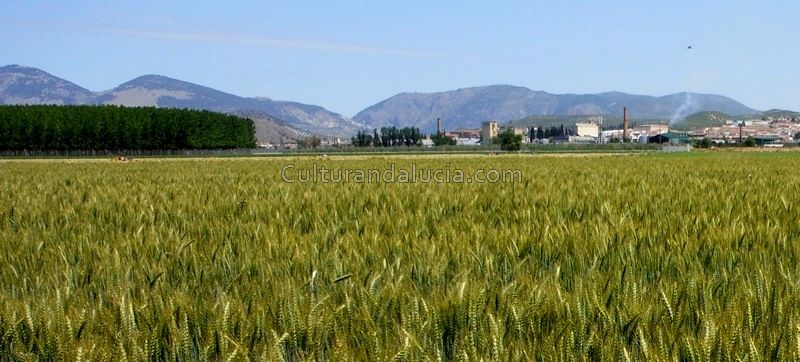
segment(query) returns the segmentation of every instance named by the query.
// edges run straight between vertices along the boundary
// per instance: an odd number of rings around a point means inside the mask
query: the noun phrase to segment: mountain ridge
[[[557,94],[511,85],[491,85],[489,86],[462,88],[450,91],[423,93],[404,92],[380,101],[355,115],[352,119],[375,128],[390,126],[416,126],[427,132],[435,130],[437,118],[441,117],[446,129],[479,127],[481,122],[489,120],[508,122],[532,116],[547,115],[580,116],[621,116],[623,107],[627,107],[631,117],[646,119],[679,119],[702,110],[719,111],[735,114],[750,114],[759,112],[730,98],[719,95],[683,92],[660,96],[638,95],[615,91],[592,94],[581,94],[577,93]]]
[[[40,69],[21,66],[15,64],[0,67],[0,104],[13,104],[40,101],[56,104],[92,104],[93,92],[65,79],[54,76]]]
[[[148,106],[195,109],[237,114],[244,112],[255,117],[257,129],[263,131],[277,127],[288,128],[266,132],[257,132],[260,141],[277,142],[276,137],[264,137],[268,134],[280,134],[284,140],[291,134],[296,134],[296,140],[313,134],[332,137],[346,137],[364,127],[339,113],[332,112],[320,106],[290,101],[279,101],[264,97],[243,97],[201,85],[157,74],[148,74],[137,77],[108,90],[94,92],[46,72],[40,69],[16,65],[0,66],[0,104],[58,104],[62,105],[81,104],[108,104],[128,106]]]
[[[755,110],[722,95],[682,92],[659,96],[631,94],[615,90],[601,93],[575,93],[557,94],[516,85],[502,84],[462,88],[438,92],[403,92],[375,103],[350,118],[316,105],[274,100],[268,97],[244,97],[205,86],[157,74],[147,74],[137,77],[108,90],[94,92],[39,69],[15,65],[0,67],[0,104],[115,104],[129,106],[148,106],[199,109],[228,113],[246,113],[265,123],[259,129],[277,126],[287,128],[278,132],[284,139],[288,129],[299,138],[312,134],[335,137],[347,137],[359,130],[386,127],[417,127],[427,133],[435,131],[437,118],[441,118],[446,129],[479,127],[482,121],[493,120],[508,122],[535,116],[608,116],[621,117],[623,106],[627,107],[631,119],[660,119],[673,122],[694,113],[705,111],[715,111],[734,115],[759,113]]]

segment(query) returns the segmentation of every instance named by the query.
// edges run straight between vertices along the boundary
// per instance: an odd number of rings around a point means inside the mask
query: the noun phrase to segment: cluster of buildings
[[[787,143],[794,143],[798,141],[795,137],[800,131],[800,122],[790,118],[782,118],[759,120],[727,120],[722,126],[696,128],[688,132],[672,131],[669,124],[644,124],[628,127],[626,111],[622,129],[602,130],[599,124],[593,119],[571,125],[566,128],[565,134],[530,140],[531,128],[510,127],[513,132],[523,136],[523,142],[546,143],[574,143],[593,144],[622,142],[672,144],[683,144],[706,139],[717,144],[736,144],[751,137],[758,145],[781,145]],[[501,127],[497,121],[482,122],[480,129],[460,129],[442,133],[455,140],[457,145],[483,145],[488,144],[507,128]]]
[[[749,120],[728,120],[719,126],[696,128],[688,132],[678,132],[670,129],[669,124],[644,124],[628,127],[627,109],[625,109],[622,129],[603,130],[601,126],[602,121],[588,116],[587,121],[565,126],[562,133],[554,135],[550,131],[545,138],[534,128],[532,140],[531,128],[511,127],[502,127],[498,121],[487,121],[482,123],[480,128],[458,129],[445,132],[442,127],[441,120],[437,120],[437,134],[441,134],[454,140],[456,145],[465,146],[476,146],[490,144],[502,132],[509,128],[516,134],[521,135],[524,143],[562,143],[597,144],[622,142],[672,144],[685,144],[706,139],[714,144],[736,144],[752,138],[756,144],[779,147],[787,143],[795,143],[799,141],[794,136],[800,134],[800,123],[797,119],[784,117]],[[258,147],[274,149],[291,149],[305,146],[292,139],[281,139],[280,143],[260,143]],[[320,138],[314,137],[317,141],[315,146],[334,147],[348,144],[347,140],[326,137]],[[423,146],[433,146],[433,139],[422,139]]]
[[[502,132],[506,129],[510,129],[516,134],[522,136],[523,142],[528,143],[532,142],[545,144],[550,142],[563,143],[600,143],[604,138],[606,143],[613,134],[600,131],[600,126],[594,121],[579,123],[566,127],[565,134],[531,140],[530,133],[532,128],[514,127],[501,127],[497,121],[488,121],[482,123],[481,128],[471,129],[459,129],[451,131],[440,131],[447,137],[454,139],[457,145],[484,145],[491,144],[494,139]],[[423,144],[426,145],[431,144],[429,141]]]
[[[522,136],[523,142],[527,143],[531,142],[545,144],[553,142],[556,143],[605,143],[614,141],[615,131],[601,131],[599,124],[594,121],[590,121],[572,124],[566,127],[564,134],[538,138],[535,136],[531,139],[531,128],[515,127],[501,127],[497,121],[488,121],[482,123],[481,128],[475,129],[460,129],[443,132],[444,135],[455,140],[457,145],[484,145],[489,144],[503,131],[508,128],[512,130],[515,134]],[[637,135],[655,131],[658,125],[649,125],[634,129]],[[536,135],[536,129],[533,129],[534,135]]]
[[[778,145],[788,143],[793,143],[797,141],[795,137],[800,131],[800,122],[796,122],[791,119],[785,118],[769,119],[762,120],[727,120],[722,126],[699,128],[695,129],[688,134],[689,138],[696,139],[708,138],[711,142],[719,144],[730,143],[737,143],[743,140],[750,138],[754,139],[757,144],[768,145]]]
[[[642,125],[634,126],[626,132],[624,129],[620,130],[609,130],[603,131],[603,140],[605,143],[610,142],[619,142],[624,139],[631,142],[642,143],[665,143],[660,141],[665,137],[669,136],[673,139],[677,137],[677,133],[671,132],[668,124],[644,124]]]

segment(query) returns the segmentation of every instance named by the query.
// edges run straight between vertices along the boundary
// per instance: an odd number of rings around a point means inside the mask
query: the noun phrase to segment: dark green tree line
[[[206,111],[144,107],[94,106],[68,106],[36,105],[32,106],[0,106],[0,150],[160,150],[248,148],[255,147],[255,130],[252,120],[230,115]]]
[[[402,128],[392,127],[382,127],[379,132],[376,128],[370,135],[368,132],[360,131],[351,139],[353,145],[359,147],[365,147],[369,146],[380,147],[407,146],[413,146],[420,145],[421,141],[424,136],[417,127],[406,127]]]

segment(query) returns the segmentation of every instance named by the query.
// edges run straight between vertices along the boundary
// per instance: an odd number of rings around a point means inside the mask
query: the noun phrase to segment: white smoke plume
[[[693,108],[695,108],[696,104],[690,92],[685,92],[685,97],[683,102],[675,111],[671,117],[670,122],[670,126],[685,118]]]

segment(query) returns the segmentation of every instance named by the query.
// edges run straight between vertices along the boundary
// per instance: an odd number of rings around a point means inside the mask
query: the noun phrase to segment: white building
[[[599,126],[593,122],[587,123],[575,123],[575,135],[583,137],[598,137],[599,133]]]

